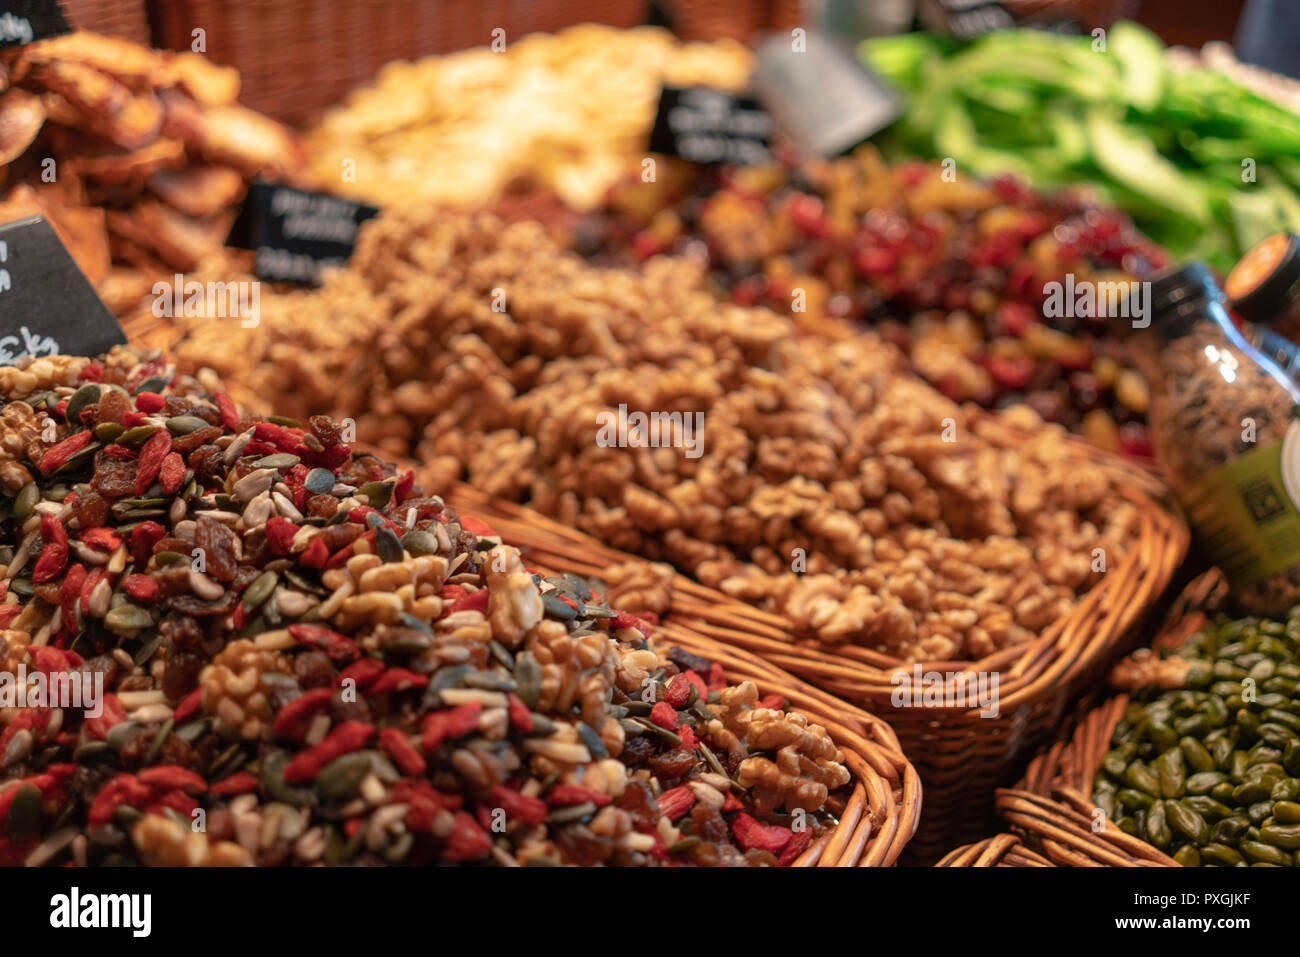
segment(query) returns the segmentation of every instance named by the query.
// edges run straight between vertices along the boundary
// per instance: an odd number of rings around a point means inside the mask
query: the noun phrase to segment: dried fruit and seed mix
[[[1032,428],[1023,440],[1009,439],[978,409],[958,405],[904,371],[904,356],[875,335],[842,325],[837,336],[797,335],[793,321],[768,310],[717,302],[690,261],[659,256],[640,269],[597,269],[547,239],[539,225],[416,211],[390,211],[366,227],[349,271],[335,273],[315,295],[264,298],[262,323],[234,338],[218,322],[196,324],[176,352],[188,370],[210,367],[251,394],[356,419],[359,437],[398,454],[418,449],[436,492],[462,477],[489,494],[524,502],[625,551],[672,564],[732,595],[785,613],[800,636],[828,643],[854,642],[911,660],[976,658],[1027,640],[1066,613],[1129,543],[1138,519],[1103,469],[1079,461],[1058,427],[1045,427],[1023,406],[1018,414]],[[680,426],[701,422],[695,449],[669,441],[654,449],[600,435],[602,416],[616,415],[621,405],[630,413],[677,413]]]
[[[25,672],[104,691],[98,710],[38,703],[0,708],[0,864],[462,864],[789,865],[825,834],[845,801],[849,774],[828,732],[747,683],[732,687],[708,659],[651,643],[652,619],[614,610],[583,579],[534,575],[487,527],[420,493],[413,476],[350,449],[339,425],[320,415],[306,423],[243,413],[223,392],[211,393],[155,358],[119,349],[102,360],[61,356],[0,369],[4,462],[0,684]]]
[[[573,227],[575,248],[596,261],[625,263],[667,251],[696,256],[707,262],[713,282],[736,303],[762,303],[812,326],[824,314],[866,320],[907,353],[911,369],[951,397],[1000,409],[1024,401],[1045,419],[1069,426],[1105,448],[1150,456],[1144,423],[1148,397],[1141,376],[1127,364],[1120,344],[1104,336],[1104,315],[1078,315],[1073,302],[1045,308],[1050,283],[1126,283],[1163,267],[1168,258],[1120,212],[1097,205],[1079,191],[1042,194],[1007,176],[985,184],[964,174],[955,179],[939,164],[910,163],[889,167],[870,146],[841,159],[747,168],[701,168],[660,156],[655,182],[644,182],[639,169],[609,193],[604,209]]]
[[[236,103],[241,81],[236,71],[216,65],[198,53],[157,51],[121,38],[79,32],[4,50],[0,57],[0,167],[5,188],[0,194],[0,224],[36,214],[46,216],[107,304],[122,315],[150,293],[154,281],[224,258],[223,246],[248,181],[257,176],[296,182],[307,162],[300,141],[285,127]]]

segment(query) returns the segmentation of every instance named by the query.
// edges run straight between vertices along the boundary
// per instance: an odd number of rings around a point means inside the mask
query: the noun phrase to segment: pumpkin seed
[[[253,462],[254,468],[264,468],[281,470],[290,469],[299,464],[300,460],[298,456],[288,453],[274,453],[262,457]]]
[[[356,795],[364,778],[371,771],[371,760],[369,754],[363,751],[340,756],[329,763],[321,771],[316,782],[317,789],[324,798],[341,802]]]
[[[390,501],[394,485],[391,481],[366,483],[359,488],[358,494],[365,495],[370,506],[377,509],[383,509]]]
[[[248,586],[243,595],[243,608],[246,613],[251,613],[262,605],[270,596],[278,583],[278,576],[273,572],[268,571],[263,573]]]
[[[114,633],[128,637],[153,624],[153,618],[149,611],[128,603],[110,609],[104,619],[105,625]]]
[[[540,695],[542,679],[541,666],[531,652],[525,651],[516,655],[513,672],[516,684],[516,692],[527,707],[531,709],[535,707]]]
[[[403,561],[405,557],[402,545],[397,536],[390,528],[384,526],[377,529],[374,543],[376,552],[384,563],[398,563]]]
[[[437,555],[439,551],[437,538],[431,533],[421,530],[412,530],[405,533],[401,539],[401,546],[413,556],[430,555]]]
[[[310,470],[305,478],[304,483],[307,490],[314,494],[329,494],[335,483],[335,477],[333,472],[328,469],[320,467],[315,467]]]
[[[185,435],[206,427],[210,424],[203,419],[193,415],[180,415],[168,418],[165,423],[167,429],[174,435]]]
[[[36,505],[40,500],[40,490],[35,482],[30,482],[21,489],[16,498],[13,508],[13,513],[17,518],[24,519],[33,514]]]
[[[68,422],[74,424],[80,424],[80,414],[85,407],[99,402],[102,392],[101,387],[94,383],[87,383],[76,390],[69,399],[65,411],[65,417]]]

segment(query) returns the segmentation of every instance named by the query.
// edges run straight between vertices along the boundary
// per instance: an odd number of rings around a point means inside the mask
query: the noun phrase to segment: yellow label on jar
[[[1300,473],[1300,422],[1292,421],[1284,438],[1255,449],[1185,487],[1180,495],[1186,510],[1208,553],[1236,586],[1251,586],[1300,564]]]

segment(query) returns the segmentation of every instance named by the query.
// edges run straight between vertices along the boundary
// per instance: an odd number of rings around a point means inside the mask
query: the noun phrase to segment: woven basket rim
[[[811,639],[791,640],[788,619],[735,600],[713,611],[691,603],[692,612],[760,656],[843,697],[884,705],[895,690],[893,675],[916,668],[943,673],[1000,672],[1000,705],[1004,713],[1059,693],[1077,675],[1103,659],[1130,625],[1157,599],[1183,559],[1190,540],[1188,529],[1163,483],[1153,475],[1075,437],[1067,437],[1068,454],[1102,467],[1115,481],[1120,495],[1139,509],[1139,529],[1136,539],[1096,586],[1081,596],[1071,614],[1057,621],[1035,639],[976,660],[907,662],[860,646],[846,645],[827,650]],[[584,534],[517,503],[486,497],[458,482],[452,494],[507,521],[520,522],[555,533],[553,547],[579,549],[585,555],[618,553]],[[1002,421],[994,413],[983,413],[980,427],[998,432],[1005,442],[1026,441],[1030,433]],[[944,705],[925,708],[927,720],[979,716],[978,708]],[[714,591],[686,576],[680,593],[688,604]]]

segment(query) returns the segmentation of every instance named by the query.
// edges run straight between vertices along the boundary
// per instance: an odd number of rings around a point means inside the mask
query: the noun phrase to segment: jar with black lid
[[[1229,576],[1238,602],[1250,612],[1278,616],[1300,601],[1300,426],[1294,414],[1300,402],[1300,387],[1247,340],[1230,319],[1214,276],[1203,263],[1193,263],[1157,277],[1148,284],[1145,312],[1139,297],[1132,301],[1130,328],[1123,330],[1150,386],[1149,424],[1154,450],[1209,555]]]
[[[1268,237],[1251,248],[1236,265],[1225,280],[1225,290],[1234,310],[1251,324],[1250,340],[1262,353],[1271,358],[1293,379],[1300,379],[1300,235],[1280,233]]]

